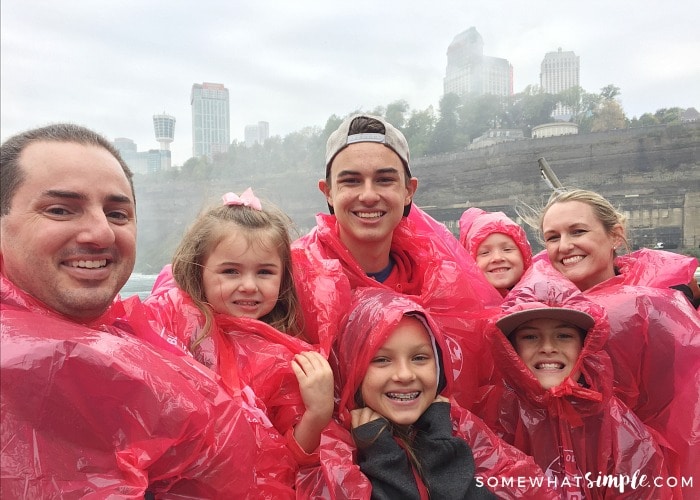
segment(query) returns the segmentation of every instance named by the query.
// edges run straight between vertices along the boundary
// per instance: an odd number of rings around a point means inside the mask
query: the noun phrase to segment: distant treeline
[[[675,242],[681,247],[698,248],[700,233],[694,218],[700,198],[700,172],[697,146],[700,140],[700,122],[610,130],[605,132],[501,143],[491,147],[412,158],[412,170],[421,182],[415,201],[456,232],[456,226],[450,226],[467,206],[479,206],[489,210],[504,211],[514,217],[513,206],[517,201],[532,203],[546,195],[549,189],[539,176],[538,158],[545,156],[565,184],[597,190],[620,206],[643,198],[626,198],[628,193],[644,193],[645,209],[630,207],[641,214],[679,212],[663,219],[653,231],[646,231],[650,223],[635,222],[636,243]],[[248,148],[238,144],[212,162],[190,163],[188,168],[135,176],[139,234],[137,272],[154,273],[169,261],[186,228],[203,208],[221,202],[221,195],[228,191],[240,192],[251,186],[264,201],[272,201],[289,214],[295,225],[294,237],[306,233],[315,223],[314,214],[328,210],[316,183],[324,174],[324,147],[326,138],[341,119],[333,116],[324,130],[307,129]]]
[[[484,95],[460,97],[455,94],[445,94],[440,101],[438,111],[431,106],[423,110],[413,110],[404,99],[370,110],[355,110],[382,116],[401,130],[408,139],[412,158],[464,151],[474,139],[491,129],[520,129],[526,138],[530,137],[533,127],[552,121],[552,114],[559,104],[563,107],[582,133],[679,122],[685,110],[677,107],[660,109],[653,113],[646,113],[639,117],[628,118],[618,100],[620,89],[611,84],[602,88],[599,93],[589,93],[580,87],[574,87],[558,94],[543,93],[539,86],[528,86],[523,92],[509,96]],[[227,152],[211,158],[190,158],[181,167],[161,174],[170,178],[182,175],[187,178],[204,179],[227,177],[234,171],[248,172],[263,168],[269,173],[314,170],[323,160],[326,139],[344,118],[334,114],[329,117],[324,127],[310,126],[282,137],[274,135],[263,143],[248,147],[243,142],[234,141]]]

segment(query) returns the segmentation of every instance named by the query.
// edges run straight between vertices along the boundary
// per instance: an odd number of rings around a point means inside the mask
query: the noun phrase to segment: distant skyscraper
[[[230,126],[229,93],[223,84],[211,83],[193,84],[191,94],[192,118],[193,150],[193,157],[207,156],[211,157],[216,154],[228,151],[230,144]]]
[[[160,167],[154,163],[151,152],[138,152],[136,143],[132,139],[121,137],[115,138],[112,143],[119,152],[121,156],[133,173],[142,174],[152,173],[158,171]],[[150,150],[157,152],[159,150]]]
[[[263,143],[268,139],[269,139],[269,122],[263,121],[259,121],[258,124],[258,134],[260,142]]]
[[[124,158],[125,155],[131,154],[135,154],[137,151],[137,146],[135,142],[130,138],[118,137],[113,140],[112,143],[122,156]]]
[[[548,52],[541,63],[540,84],[544,92],[552,94],[556,94],[573,87],[580,85],[580,64],[579,57],[572,51],[563,51],[560,47],[557,52]],[[553,118],[560,120],[568,121],[573,114],[573,110],[569,107],[558,104],[556,109],[552,113]]]
[[[269,137],[269,123],[264,121],[260,121],[257,125],[247,125],[245,128],[245,143],[247,147],[250,147],[257,143],[262,145]]]
[[[455,93],[461,97],[470,95],[477,96],[488,94],[507,96],[513,94],[513,84],[512,67],[506,59],[487,56],[483,56],[483,39],[474,26],[456,36],[447,50],[447,64],[446,75],[444,79],[444,93]]]
[[[171,153],[169,147],[170,143],[174,141],[174,132],[176,119],[172,116],[168,115],[164,112],[161,114],[153,116],[153,122],[156,139],[160,144],[160,158],[161,162],[160,169],[168,170],[171,166]]]

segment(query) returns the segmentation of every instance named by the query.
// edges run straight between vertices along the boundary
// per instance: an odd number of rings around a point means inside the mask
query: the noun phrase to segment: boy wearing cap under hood
[[[534,486],[528,480],[543,479],[541,470],[532,459],[501,440],[476,416],[460,407],[450,398],[452,369],[450,359],[442,354],[447,348],[443,337],[431,314],[408,297],[389,290],[363,288],[355,291],[348,319],[338,338],[339,421],[351,431],[356,445],[355,459],[372,484],[372,498],[438,498],[443,499],[494,498],[492,491],[500,498],[553,498],[553,493],[546,485]],[[527,482],[517,485],[499,480],[518,477],[528,478]]]
[[[488,407],[492,410],[483,413],[485,421],[506,441],[533,456],[551,482],[559,488],[563,498],[681,498],[679,489],[666,487],[665,480],[655,485],[653,478],[679,477],[677,456],[656,433],[645,426],[634,413],[612,394],[612,365],[609,355],[602,349],[610,330],[604,309],[589,300],[569,281],[547,263],[541,261],[535,263],[508,295],[502,307],[502,312],[488,332],[493,348],[493,356],[504,381],[491,396]],[[622,486],[610,485],[609,477],[632,479],[644,475],[648,480]]]
[[[482,334],[485,322],[481,313],[488,306],[500,304],[501,298],[453,235],[443,226],[412,204],[419,181],[410,172],[408,143],[401,132],[381,117],[366,115],[355,115],[345,119],[327,140],[325,177],[318,182],[331,214],[317,214],[317,226],[293,244],[293,259],[300,295],[327,293],[313,287],[305,276],[313,276],[315,269],[337,269],[339,287],[374,287],[409,295],[432,313],[448,339],[457,376],[455,396],[463,406],[470,407],[476,396],[479,383],[488,383],[492,372],[492,364],[475,362],[484,359],[488,349]]]

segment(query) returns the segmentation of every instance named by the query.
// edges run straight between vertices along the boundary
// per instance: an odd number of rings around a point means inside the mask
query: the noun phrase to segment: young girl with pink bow
[[[285,437],[294,465],[291,469],[285,466],[285,456],[267,456],[267,467],[285,469],[289,491],[267,491],[277,497],[291,496],[296,466],[315,463],[322,430],[331,420],[333,409],[333,375],[326,357],[306,341],[316,333],[306,336],[304,330],[304,315],[294,284],[290,249],[289,218],[273,205],[261,202],[249,188],[239,196],[231,192],[223,195],[223,204],[213,208],[198,217],[187,231],[173,257],[172,272],[167,265],[156,282],[151,296],[145,301],[155,322],[168,342],[191,354],[204,365],[220,374],[224,382],[233,390],[247,391],[264,413],[260,418],[267,419]]]

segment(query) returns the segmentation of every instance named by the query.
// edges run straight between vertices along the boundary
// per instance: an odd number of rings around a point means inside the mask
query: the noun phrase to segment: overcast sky
[[[416,110],[438,105],[443,89],[447,48],[455,36],[474,25],[483,38],[485,55],[509,59],[514,69],[514,92],[522,91],[528,84],[539,84],[539,68],[545,53],[561,48],[580,55],[581,85],[587,92],[597,92],[610,82],[621,89],[621,102],[629,118],[666,107],[700,107],[700,3],[696,0],[530,1],[420,0],[351,1],[313,0],[190,1],[140,0],[98,1],[94,0],[1,0],[0,5],[0,75],[2,140],[21,130],[58,121],[75,122],[97,130],[111,139],[124,136],[135,140],[140,151],[159,147],[153,134],[152,115],[164,111],[177,118],[173,156],[173,164],[181,164],[192,155],[190,91],[193,83],[222,82],[230,91],[231,140],[243,140],[244,126],[262,121],[270,122],[270,134],[283,136],[307,126],[323,127],[330,114],[344,115],[356,109],[369,110],[403,98]]]

